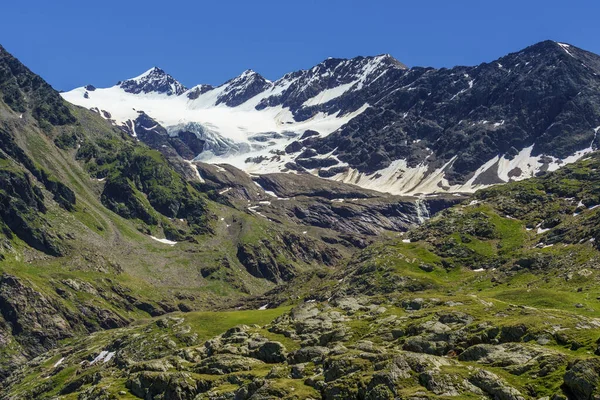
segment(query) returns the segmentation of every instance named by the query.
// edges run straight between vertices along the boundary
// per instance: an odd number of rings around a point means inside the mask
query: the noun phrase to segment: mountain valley
[[[571,45],[547,40],[480,66],[443,69],[408,67],[388,55],[326,60],[309,70],[295,71],[272,83],[251,70],[217,87],[201,85],[187,88],[158,67],[106,89],[89,86],[59,93],[0,46],[0,399],[144,399],[151,400],[234,399],[600,399],[600,163],[597,134],[600,129],[600,57]]]

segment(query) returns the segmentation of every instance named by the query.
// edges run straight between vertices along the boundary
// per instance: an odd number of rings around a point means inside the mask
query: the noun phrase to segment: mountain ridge
[[[200,85],[164,100],[122,96],[115,88],[89,94],[82,88],[63,94],[64,98],[76,104],[108,111],[115,123],[130,131],[137,114],[131,108],[142,110],[176,137],[179,132],[174,127],[194,122],[203,128],[194,134],[199,139],[209,138],[195,160],[229,163],[252,174],[276,172],[305,172],[327,178],[396,194],[427,194],[449,192],[471,192],[481,187],[524,178],[555,169],[596,148],[595,129],[600,126],[600,102],[595,88],[600,87],[600,57],[567,44],[547,40],[481,65],[437,69],[418,67],[408,68],[389,55],[348,59],[327,59],[311,68],[286,74],[275,82],[268,81],[253,71],[247,71],[217,87]]]

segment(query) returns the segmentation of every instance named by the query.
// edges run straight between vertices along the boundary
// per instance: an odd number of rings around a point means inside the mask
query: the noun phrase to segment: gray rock
[[[459,355],[459,360],[464,361],[475,361],[484,364],[489,364],[497,366],[523,365],[527,363],[546,352],[522,344],[512,343],[498,345],[483,344],[472,346],[467,349]]]
[[[285,361],[287,357],[287,352],[285,347],[281,343],[274,341],[269,341],[264,343],[259,347],[255,350],[250,352],[250,356],[265,362],[268,363],[280,363]]]
[[[308,346],[300,349],[291,354],[291,358],[292,362],[297,364],[300,363],[313,362],[318,363],[322,362],[323,358],[328,355],[330,351],[328,348],[320,346]]]
[[[564,375],[564,383],[573,395],[573,398],[577,400],[587,400],[600,398],[600,359],[596,358],[590,358],[592,359],[581,360],[577,361]]]
[[[306,364],[295,364],[297,365],[293,365],[291,371],[291,375],[292,379],[301,379],[305,378]]]
[[[431,265],[427,264],[420,264],[419,267],[422,270],[426,272],[433,272],[435,269],[435,267]]]
[[[429,390],[437,395],[444,396],[459,396],[461,393],[454,383],[455,380],[451,376],[432,371],[427,371],[419,374],[419,382]]]
[[[480,370],[469,378],[469,382],[482,390],[497,400],[525,400],[525,397],[516,389],[510,386],[499,377],[491,372],[484,370]]]
[[[474,321],[473,317],[465,313],[459,312],[453,312],[449,313],[440,315],[438,321],[444,324],[455,324],[466,325],[470,324]]]
[[[413,298],[415,299],[403,300],[402,303],[402,307],[408,310],[418,310],[422,308],[425,302],[426,301],[422,298]]]
[[[217,375],[222,375],[240,371],[248,371],[259,365],[264,365],[262,361],[252,358],[223,354],[221,355],[212,356],[201,361],[201,363],[195,368],[196,372]]]

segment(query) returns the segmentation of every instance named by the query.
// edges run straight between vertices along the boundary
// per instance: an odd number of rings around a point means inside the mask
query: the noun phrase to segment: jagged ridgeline
[[[231,164],[249,173],[302,172],[398,195],[472,191],[485,186],[533,177],[539,172],[555,170],[598,148],[597,134],[600,128],[600,56],[565,43],[544,41],[491,61],[475,66],[458,66],[451,68],[407,67],[389,55],[343,59],[329,58],[309,69],[292,72],[271,83],[255,71],[247,71],[219,86],[200,85],[187,89],[158,67],[108,88],[79,87],[61,95],[70,102],[93,110],[137,137],[164,152],[174,152],[189,160],[194,158]]]
[[[0,399],[134,399],[445,399],[452,398],[529,399],[594,399],[600,397],[600,288],[599,281],[600,156],[586,147],[581,160],[535,178],[488,188],[469,196],[402,197],[305,174],[268,173],[253,177],[232,166],[189,162],[189,157],[208,142],[228,148],[230,143],[198,125],[185,125],[186,134],[175,134],[144,112],[127,126],[115,127],[107,110],[90,111],[67,103],[46,83],[0,47]],[[581,101],[571,96],[549,102],[562,105],[561,130],[569,120],[581,145],[595,147],[596,110],[591,91]],[[519,54],[535,58],[549,53],[561,78],[567,70],[574,78],[583,70],[571,60],[585,58],[586,70],[580,81],[591,85],[595,56],[556,42],[545,42]],[[188,91],[157,69],[118,86],[133,95],[155,91],[196,100],[218,88],[200,86]],[[234,108],[276,85],[248,72],[228,83],[218,103]],[[325,61],[322,69],[345,65],[342,84],[356,84],[351,66],[387,68],[405,77],[418,72],[385,57]],[[340,135],[351,139],[338,155],[359,170],[367,160],[351,155],[358,140],[354,121],[327,137],[305,131],[302,147],[318,146]],[[423,89],[448,71],[422,70],[415,90],[402,89],[400,96],[423,96],[415,110],[431,110]],[[290,95],[285,100],[301,115],[307,107],[336,107]],[[468,103],[483,101],[463,75],[455,84]],[[481,78],[504,74],[508,63],[466,71]],[[528,83],[543,86],[551,65],[540,61],[537,78]],[[534,112],[524,107],[526,116],[504,125],[534,123]],[[486,123],[482,142],[501,132]],[[551,135],[559,149],[581,150],[579,145],[571,146]],[[255,106],[265,110],[283,99],[270,98]],[[286,77],[299,84],[309,76],[307,71]],[[589,111],[590,120],[579,121],[579,105]],[[300,149],[306,159],[321,160],[308,149]],[[366,131],[368,143],[377,144],[373,129]],[[512,82],[515,99],[527,98]],[[242,78],[248,92],[234,90]],[[359,115],[377,123],[370,110]],[[89,99],[97,89],[87,87]]]

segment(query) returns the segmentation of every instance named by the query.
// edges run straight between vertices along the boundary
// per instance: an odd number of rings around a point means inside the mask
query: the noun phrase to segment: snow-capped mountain
[[[139,138],[163,149],[169,146],[184,158],[232,164],[250,173],[306,171],[324,177],[396,194],[412,194],[451,191],[472,191],[482,186],[525,178],[544,171],[553,170],[584,155],[597,147],[596,135],[600,129],[600,57],[567,44],[545,41],[477,67],[457,67],[450,69],[408,68],[389,55],[326,60],[310,69],[289,73],[273,83],[250,69],[220,86],[200,85],[187,89],[162,70],[154,68],[139,76],[105,89],[81,87],[62,95],[72,103],[93,109]]]
[[[223,161],[222,157],[245,169],[278,171],[285,168],[283,160],[270,166],[260,166],[244,163],[247,158],[257,159],[280,154],[293,138],[299,138],[307,129],[317,132],[323,137],[339,128],[367,108],[367,104],[336,104],[335,100],[346,92],[363,90],[366,85],[395,70],[405,70],[404,66],[388,55],[374,57],[361,57],[351,60],[329,59],[309,70],[288,74],[276,82],[268,81],[254,71],[248,70],[220,86],[198,85],[188,90],[159,68],[154,68],[137,77],[104,89],[87,86],[62,94],[65,99],[73,103],[99,111],[104,117],[125,128],[136,138],[154,127],[134,123],[143,113],[145,121],[149,117],[166,129],[171,137],[177,136],[182,132],[194,132],[200,140],[205,141],[203,151],[196,155],[199,159]]]
[[[157,67],[154,67],[139,76],[122,82],[118,85],[123,91],[134,94],[149,93],[160,93],[168,95],[179,95],[183,93],[187,90],[184,86],[177,81],[171,76],[167,74],[161,69]]]

